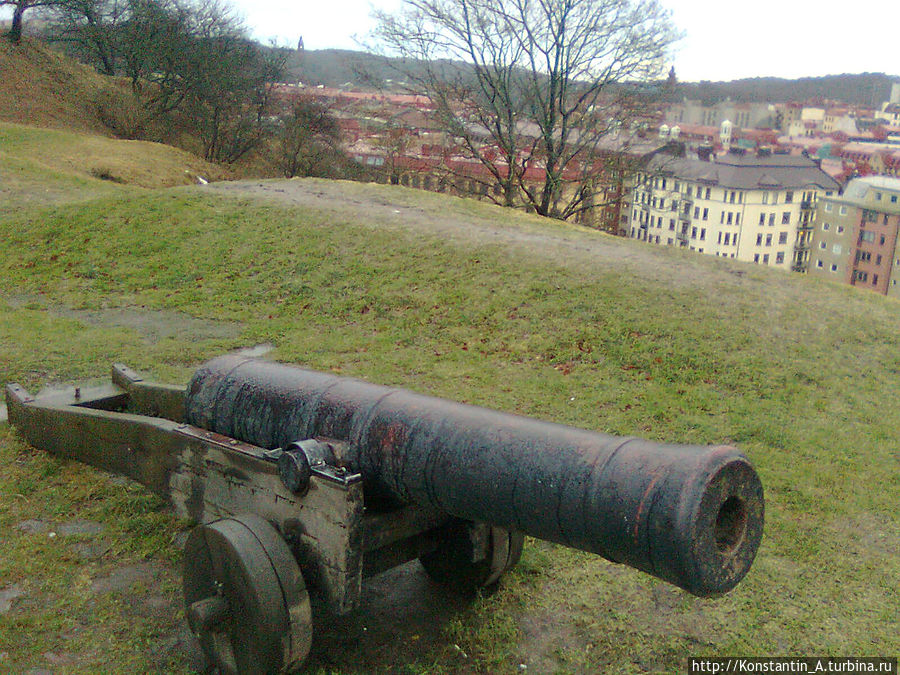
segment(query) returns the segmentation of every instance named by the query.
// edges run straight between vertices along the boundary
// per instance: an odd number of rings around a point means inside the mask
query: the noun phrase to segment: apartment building
[[[900,295],[900,252],[897,245],[900,226],[900,179],[882,176],[871,176],[851,180],[841,196],[825,196],[819,202],[815,229],[812,239],[810,274],[844,282],[887,295]]]
[[[702,152],[699,158],[680,158],[662,154],[654,155],[637,177],[629,201],[628,236],[654,244],[687,248],[696,252],[802,272],[807,270],[817,200],[820,196],[837,194],[839,185],[811,160],[803,156],[771,154],[764,151],[753,155],[734,149],[719,158]]]

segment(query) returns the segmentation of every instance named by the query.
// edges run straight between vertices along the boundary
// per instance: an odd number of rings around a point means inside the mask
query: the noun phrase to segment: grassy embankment
[[[511,244],[470,246],[324,208],[293,210],[184,190],[141,190],[30,163],[28,171],[48,189],[79,197],[80,203],[43,204],[22,192],[21,208],[0,208],[0,382],[16,381],[35,389],[47,383],[104,376],[115,359],[167,381],[185,381],[196,363],[225,350],[267,341],[277,346],[274,358],[610,433],[694,443],[736,442],[756,464],[767,490],[767,529],[754,569],[738,589],[720,600],[702,600],[589,555],[533,541],[499,593],[458,612],[431,639],[403,630],[379,646],[353,634],[335,653],[313,655],[311,672],[510,672],[527,663],[530,672],[684,672],[687,655],[897,654],[900,631],[900,522],[898,518],[900,423],[900,304],[869,293],[739,264],[621,242],[622,261],[595,263],[586,255],[561,256]],[[0,591],[15,587],[20,595],[0,617],[0,670],[55,665],[60,672],[185,672],[190,667],[183,652],[164,645],[182,617],[151,609],[177,603],[176,534],[184,528],[139,488],[119,485],[93,470],[31,450],[0,425]],[[498,231],[547,228],[576,248],[601,236],[468,202],[387,187],[347,185],[355,199],[406,199],[434,216],[495,218]],[[124,307],[137,313],[164,310],[235,328],[233,337],[176,334],[150,339],[136,329],[103,325],[103,312]],[[149,564],[158,570],[156,581],[105,594],[97,583],[119,567]],[[104,532],[56,536],[15,528],[28,519],[57,524],[77,519],[101,524]],[[2,144],[0,171],[7,177],[23,162]],[[77,553],[99,539],[105,549],[96,557]]]

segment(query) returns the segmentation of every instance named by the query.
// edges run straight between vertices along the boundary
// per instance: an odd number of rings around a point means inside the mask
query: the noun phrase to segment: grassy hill
[[[210,181],[225,178],[226,171],[182,150],[158,143],[114,139],[91,133],[50,129],[0,122],[0,159],[5,170],[0,193],[9,197],[0,208],[19,208],[21,202],[44,202],[50,199],[71,199],[80,194],[91,195],[94,189],[105,190],[95,184],[101,181],[148,188],[168,187],[196,183],[199,175]]]
[[[116,79],[99,75],[94,70],[56,52],[38,40],[26,39],[16,47],[3,39],[0,43],[0,150],[12,172],[0,186],[4,192],[14,189],[22,199],[38,198],[44,188],[20,189],[31,181],[43,182],[47,171],[55,178],[47,189],[57,192],[61,183],[76,187],[86,177],[151,188],[194,183],[198,175],[213,181],[228,175],[227,170],[204,161],[190,153],[164,144],[133,140],[117,140],[113,138],[151,137],[156,132],[142,123],[146,115],[137,105],[126,84]],[[10,180],[17,183],[11,189]]]
[[[514,672],[617,673],[684,672],[688,655],[897,654],[900,590],[900,430],[900,303],[863,291],[739,263],[653,247],[464,200],[395,187],[306,180],[264,184],[263,202],[244,188],[222,193],[205,188],[141,189],[75,175],[59,156],[50,165],[28,164],[29,175],[60,196],[53,204],[23,197],[20,208],[0,213],[0,382],[17,381],[28,387],[106,376],[110,362],[122,361],[163,381],[184,382],[199,362],[227,350],[269,341],[281,360],[596,430],[689,443],[737,443],[755,463],[767,490],[767,531],[754,568],[734,593],[705,601],[594,556],[530,541],[521,564],[496,594],[468,605],[449,601],[412,572],[370,589],[363,611],[348,618],[318,623],[308,672]],[[179,534],[185,529],[146,492],[79,465],[31,450],[0,424],[0,532],[0,592],[10,608],[0,608],[0,669],[52,668],[73,673],[193,672],[198,668],[184,626],[178,591]],[[14,174],[24,159],[0,153],[0,176]]]
[[[96,73],[93,69],[69,59],[46,47],[38,40],[24,39],[20,45],[12,45],[6,40],[0,40],[0,121],[111,135],[111,131],[100,115],[100,106],[123,107],[127,105],[127,98],[115,85],[113,81]]]

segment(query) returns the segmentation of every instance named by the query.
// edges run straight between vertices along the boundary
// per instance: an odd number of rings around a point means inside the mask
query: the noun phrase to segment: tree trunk
[[[20,44],[22,33],[22,23],[23,15],[27,7],[24,3],[21,2],[15,6],[15,8],[10,29],[7,35],[8,39],[14,44]]]

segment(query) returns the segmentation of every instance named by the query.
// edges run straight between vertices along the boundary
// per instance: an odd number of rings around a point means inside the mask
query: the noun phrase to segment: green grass
[[[269,340],[281,360],[591,429],[689,443],[737,443],[753,460],[767,489],[767,531],[755,566],[738,589],[720,600],[702,600],[587,554],[533,542],[498,594],[479,600],[444,627],[441,639],[425,643],[400,634],[389,655],[367,663],[340,658],[311,664],[311,672],[365,672],[378,667],[408,672],[513,672],[524,662],[531,672],[684,672],[687,655],[896,654],[898,650],[900,443],[900,304],[870,293],[738,264],[620,242],[623,262],[596,264],[581,254],[559,259],[516,243],[466,245],[431,234],[358,221],[337,210],[292,210],[187,191],[139,192],[104,183],[101,196],[88,202],[0,215],[0,268],[6,301],[0,300],[0,379],[30,386],[105,375],[112,360],[122,360],[163,380],[184,382],[199,361],[235,347]],[[125,603],[82,592],[95,570],[44,537],[11,529],[24,519],[86,518],[107,524],[111,552],[99,565],[151,559],[165,568],[179,557],[171,537],[182,527],[136,488],[123,488],[89,469],[31,451],[6,430],[0,432],[0,527],[4,528],[0,588],[25,581],[42,601],[30,609],[0,616],[6,661],[34,668],[55,648],[86,655],[71,672],[162,671],[150,645],[166,626],[158,616],[134,620]],[[122,307],[173,310],[242,327],[237,338],[195,340],[186,334],[151,343],[134,330],[80,323],[60,309]],[[496,220],[497,229],[550,230],[574,243],[599,236],[459,200],[388,188],[347,188],[418,205],[433,215]],[[176,653],[164,667],[178,673],[189,667]],[[163,591],[174,593],[178,572],[171,572]]]
[[[149,188],[165,187],[195,183],[197,174],[213,180],[221,178],[226,172],[185,151],[157,143],[113,139],[77,131],[51,130],[0,121],[0,168],[4,180],[0,185],[0,194],[19,203],[43,204],[68,198],[75,200],[115,193],[103,183],[117,183]]]

